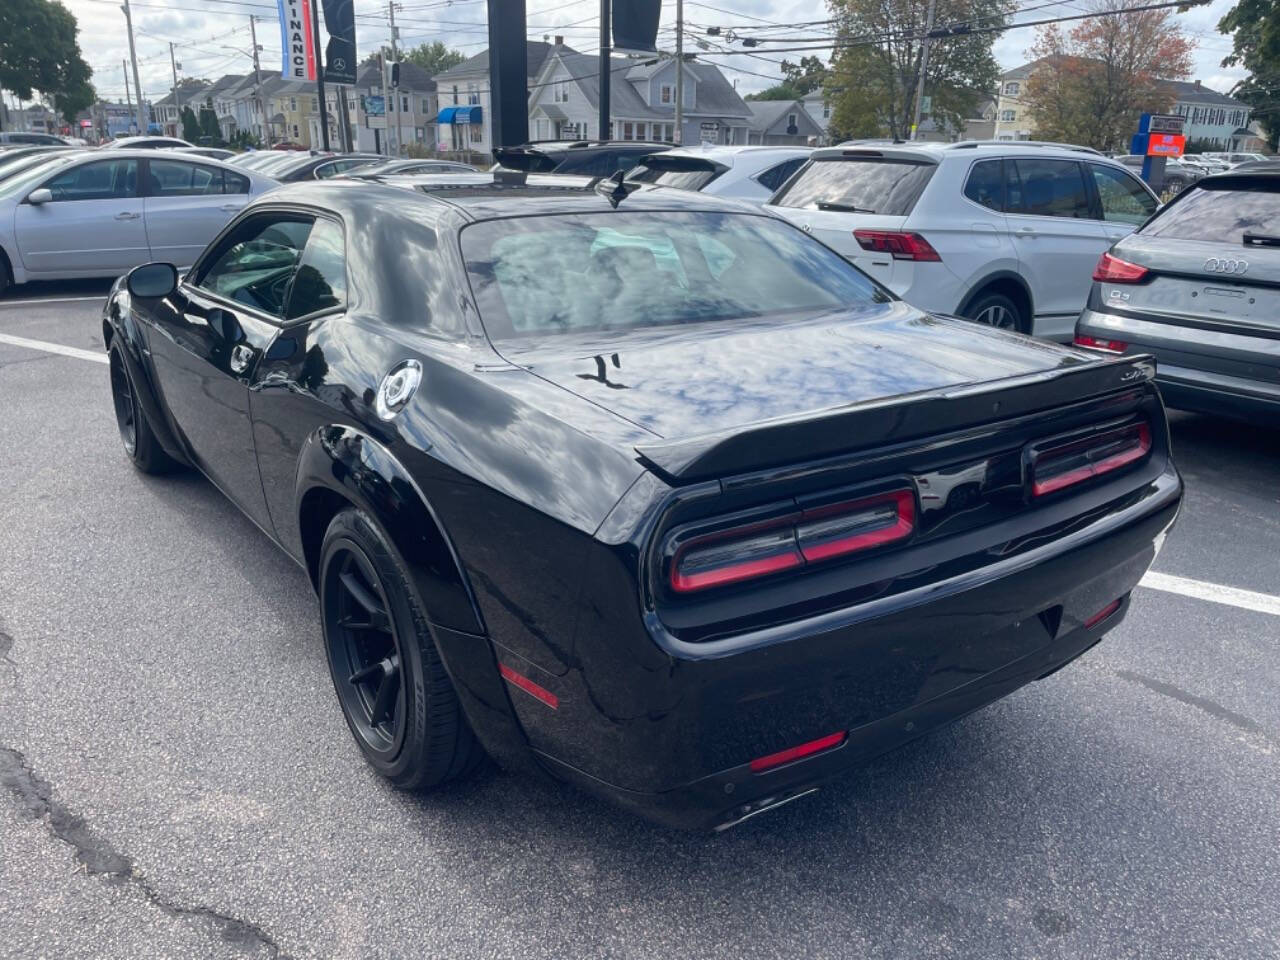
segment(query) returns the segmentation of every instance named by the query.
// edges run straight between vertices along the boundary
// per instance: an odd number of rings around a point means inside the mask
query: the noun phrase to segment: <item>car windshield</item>
[[[462,252],[485,327],[492,339],[539,337],[570,332],[645,327],[704,321],[721,321],[780,314],[806,314],[886,301],[890,296],[834,252],[793,227],[768,217],[741,214],[665,212],[539,216],[480,222],[462,230]]]
[[[1245,189],[1215,184],[1211,181],[1204,181],[1159,212],[1140,232],[1143,236],[1242,244],[1246,233],[1263,236],[1274,236],[1280,229],[1280,182],[1260,182]]]

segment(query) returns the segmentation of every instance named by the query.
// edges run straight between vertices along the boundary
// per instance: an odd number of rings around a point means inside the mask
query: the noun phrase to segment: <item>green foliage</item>
[[[194,144],[198,143],[200,135],[200,125],[196,115],[189,104],[182,108],[181,112],[182,134],[182,139]]]
[[[783,60],[780,65],[780,71],[784,78],[783,82],[747,96],[746,100],[792,100],[799,99],[823,85],[827,69],[818,56],[801,57],[799,65]]]
[[[262,141],[249,130],[238,130],[233,134],[230,142],[230,146],[241,150],[250,149],[262,149]]]
[[[209,106],[202,106],[199,112],[199,141],[200,145],[215,146],[222,143],[221,132],[215,111]]]
[[[430,77],[460,64],[467,58],[463,53],[447,47],[441,40],[428,43],[423,43],[413,48],[399,52],[401,60],[415,64],[425,70]],[[376,63],[380,51],[389,63],[392,57],[390,46],[384,46],[379,50],[366,56],[362,63]]]
[[[909,135],[924,44],[918,39],[926,28],[928,0],[828,0],[839,37],[849,40],[848,45],[838,49],[826,78],[826,88],[832,97],[832,140],[887,136],[903,140]],[[939,38],[931,44],[924,91],[932,100],[932,118],[939,127],[960,130],[965,118],[973,115],[984,92],[995,88],[1000,70],[991,50],[996,34],[986,33]],[[1004,24],[1015,7],[1013,0],[937,0],[935,24],[981,21],[985,27]]]
[[[1237,85],[1231,94],[1251,106],[1253,115],[1260,123],[1270,149],[1275,152],[1280,144],[1280,3],[1275,0],[1241,0],[1219,22],[1219,31],[1233,36],[1233,52],[1222,61],[1223,66],[1243,66],[1252,74]]]
[[[78,28],[75,17],[61,4],[50,0],[3,0],[0,4],[0,89],[7,89],[23,100],[32,100],[35,90],[56,101],[60,112],[68,122],[73,121],[76,113],[92,104],[96,98],[90,79],[92,71],[83,58],[76,38]]]

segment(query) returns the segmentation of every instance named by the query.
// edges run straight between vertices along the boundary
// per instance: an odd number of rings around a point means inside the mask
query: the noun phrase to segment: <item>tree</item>
[[[1233,52],[1222,61],[1223,67],[1244,66],[1251,74],[1231,91],[1234,96],[1251,106],[1254,117],[1259,120],[1271,150],[1275,151],[1280,143],[1280,4],[1275,0],[1241,0],[1219,22],[1219,31],[1233,35]]]
[[[201,134],[200,123],[190,104],[186,104],[181,110],[182,134],[182,139],[186,140],[191,143],[198,143]]]
[[[1175,20],[1172,8],[1125,13],[1082,21],[1067,33],[1054,23],[1040,29],[1029,55],[1037,64],[1026,82],[1022,97],[1036,138],[1069,142],[1104,150],[1124,150],[1136,129],[1139,113],[1168,111],[1177,97],[1164,80],[1184,79],[1190,72],[1193,45]],[[1093,13],[1125,7],[1128,0],[1095,0],[1090,9]]]
[[[199,115],[199,132],[201,141],[213,144],[221,143],[221,133],[216,114],[211,106],[205,105],[200,108]]]
[[[441,40],[430,43],[423,43],[413,48],[399,52],[401,61],[412,63],[422,68],[430,77],[460,64],[467,58],[464,54],[454,49],[448,48]],[[379,51],[371,53],[364,59],[364,63],[375,63],[380,52],[389,63],[392,59],[391,47],[385,46]]]
[[[910,132],[923,53],[922,37],[926,27],[928,0],[828,0],[840,41],[825,82],[831,97],[833,138],[889,136],[904,140]],[[987,91],[994,89],[1000,70],[991,50],[996,33],[942,36],[931,43],[924,91],[932,100],[931,115],[938,126],[959,130]],[[965,23],[995,26],[1003,25],[1014,8],[1014,0],[936,0],[935,26]]]
[[[76,37],[78,29],[75,17],[59,3],[48,0],[4,0],[0,5],[0,88],[9,90],[24,100],[31,100],[35,90],[54,100],[67,122],[72,122],[78,112],[92,104],[96,98],[90,80],[92,70],[83,59]]]
[[[784,78],[782,82],[759,92],[747,95],[746,100],[794,100],[802,97],[823,85],[827,71],[819,56],[801,57],[798,65],[785,60],[781,61],[780,70]]]

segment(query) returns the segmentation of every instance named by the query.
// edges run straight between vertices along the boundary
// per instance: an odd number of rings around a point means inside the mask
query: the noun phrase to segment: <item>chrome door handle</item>
[[[1036,231],[1029,227],[1024,227],[1016,230],[1015,232],[1017,236],[1032,237],[1036,235]]]
[[[132,220],[138,219],[141,215],[135,212],[122,212],[115,215],[115,219],[119,221]]]
[[[220,211],[234,213],[241,209],[241,205],[231,204],[224,204],[219,207]]]

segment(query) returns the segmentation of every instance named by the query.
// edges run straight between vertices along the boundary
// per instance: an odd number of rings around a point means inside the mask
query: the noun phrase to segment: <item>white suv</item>
[[[816,150],[807,164],[778,191],[765,208],[797,223],[914,306],[1054,339],[1069,340],[1091,288],[1093,271],[1101,254],[1153,214],[1159,202],[1148,186],[1122,165],[1085,148],[1023,142],[962,142],[958,143],[853,144]]]
[[[813,152],[809,147],[773,145],[708,145],[696,147],[678,147],[641,158],[627,175],[627,179],[703,192],[708,194],[764,203],[794,174]]]

